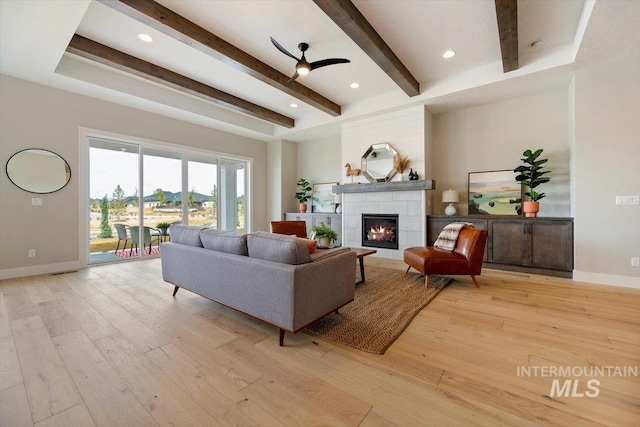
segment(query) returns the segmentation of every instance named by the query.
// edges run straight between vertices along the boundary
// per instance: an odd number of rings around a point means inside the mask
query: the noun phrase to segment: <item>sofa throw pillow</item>
[[[309,254],[313,254],[316,253],[317,247],[317,242],[318,241],[309,239],[303,238],[298,238],[304,241],[308,246],[309,250]]]
[[[204,248],[231,254],[246,256],[248,255],[247,242],[247,237],[245,234],[229,231],[210,229],[200,230],[200,238]]]
[[[276,262],[294,265],[304,264],[310,262],[309,251],[309,247],[305,241],[294,236],[290,236],[265,232],[263,230],[247,235],[247,244],[249,257],[251,257]]]
[[[169,229],[170,238],[172,243],[176,243],[181,244],[198,247],[204,247],[200,238],[200,230],[206,229],[201,226],[191,226],[179,224],[173,224]]]

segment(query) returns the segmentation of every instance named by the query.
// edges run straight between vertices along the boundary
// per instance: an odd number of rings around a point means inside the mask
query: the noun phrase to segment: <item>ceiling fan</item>
[[[350,63],[350,60],[342,58],[330,58],[312,62],[310,64],[305,57],[305,51],[309,48],[309,44],[304,42],[299,44],[298,47],[302,53],[302,58],[297,58],[287,50],[272,37],[270,39],[276,48],[286,55],[296,60],[297,61],[295,73],[292,76],[287,83],[289,83],[301,75],[307,75],[309,72],[321,67],[331,65],[343,63]]]

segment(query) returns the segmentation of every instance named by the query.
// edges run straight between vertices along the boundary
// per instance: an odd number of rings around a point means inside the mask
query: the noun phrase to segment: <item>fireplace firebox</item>
[[[371,247],[391,249],[397,250],[399,246],[398,241],[398,214],[362,214],[362,246],[367,247]]]

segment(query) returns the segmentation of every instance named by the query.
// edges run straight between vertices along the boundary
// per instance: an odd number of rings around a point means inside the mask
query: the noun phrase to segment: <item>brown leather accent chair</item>
[[[484,253],[487,236],[487,231],[473,228],[465,228],[460,231],[456,245],[453,251],[449,251],[432,247],[409,247],[404,252],[404,262],[409,265],[406,272],[412,267],[425,275],[425,285],[429,287],[429,276],[434,274],[449,275],[470,275],[475,285],[480,287],[475,276],[481,274]]]
[[[294,235],[301,238],[307,238],[306,221],[271,221],[271,232],[273,233],[289,235]]]

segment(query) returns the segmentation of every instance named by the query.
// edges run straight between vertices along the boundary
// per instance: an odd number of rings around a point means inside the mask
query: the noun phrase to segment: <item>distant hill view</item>
[[[164,191],[167,202],[180,201],[182,197],[182,192],[176,192]],[[211,201],[212,196],[199,193],[195,192],[194,195],[194,201],[200,203],[207,201]],[[149,202],[158,201],[155,195],[144,196],[144,202]],[[127,196],[125,199],[125,203],[128,205],[132,204],[135,196]],[[90,198],[91,203],[96,201],[100,201],[101,199]],[[110,201],[111,197],[107,196]]]

